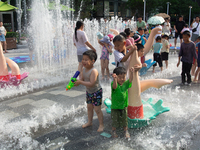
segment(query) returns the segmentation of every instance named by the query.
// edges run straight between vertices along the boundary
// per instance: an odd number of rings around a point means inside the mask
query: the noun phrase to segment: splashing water
[[[67,81],[67,78],[71,78],[71,77],[77,69],[78,64],[77,62],[76,49],[73,44],[72,40],[75,24],[74,18],[70,19],[73,13],[69,11],[60,11],[60,1],[56,0],[56,10],[48,10],[48,0],[34,0],[32,7],[31,24],[29,28],[29,32],[33,37],[35,45],[35,49],[36,65],[33,67],[26,67],[21,69],[21,72],[29,72],[29,77],[18,87],[9,87],[5,89],[0,89],[0,98],[3,99],[6,97],[22,94],[37,89]],[[190,130],[194,135],[200,131],[199,121],[192,121],[199,110],[199,94],[197,90],[191,91],[176,85],[171,86],[166,86],[160,89],[150,89],[143,93],[142,94],[142,99],[146,100],[151,97],[156,100],[160,99],[164,99],[164,105],[172,109],[167,113],[157,117],[156,121],[146,128],[142,130],[137,130],[133,133],[137,136],[126,143],[119,139],[111,142],[119,145],[122,150],[128,142],[129,145],[140,146],[144,149],[149,149],[150,144],[152,149],[162,149],[166,147],[170,149],[178,148],[186,148],[191,145],[191,135],[187,132],[177,134],[188,122],[192,122],[193,125]],[[66,106],[55,104],[53,106],[46,108],[37,108],[30,113],[30,118],[16,120],[11,122],[6,114],[0,116],[0,149],[44,149],[51,145],[43,145],[34,140],[33,134],[41,129],[47,128],[51,125],[55,125],[66,117],[71,117],[76,115],[78,110],[86,113],[85,105],[81,105],[76,110],[73,106],[69,108]],[[96,33],[100,31],[100,32],[104,33],[105,22],[102,18],[100,21],[84,19],[85,31],[91,44],[97,49],[98,56],[100,56],[101,50],[97,41]],[[153,74],[149,71],[146,76],[141,77],[141,80],[156,78],[172,78],[177,77],[181,79],[180,74],[181,69],[176,67],[177,60],[177,56],[169,55],[169,68],[161,73],[159,72]],[[106,24],[107,30],[106,32],[109,33],[109,28],[116,29],[121,32],[125,29],[125,25],[122,23],[122,19],[117,17],[112,17],[110,21]],[[78,126],[85,121],[85,117],[74,117],[73,122],[66,125],[70,128],[75,124]],[[104,92],[104,99],[110,95],[110,85],[103,85]],[[100,70],[100,62],[99,58],[95,64],[96,69]],[[135,23],[132,18],[131,25],[133,31],[135,28]],[[152,53],[147,54],[146,59],[152,58]],[[177,135],[181,135],[179,139],[175,139]],[[111,63],[114,59],[113,55],[111,57]]]

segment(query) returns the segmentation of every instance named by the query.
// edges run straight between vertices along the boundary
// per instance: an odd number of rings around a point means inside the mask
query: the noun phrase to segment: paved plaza
[[[200,149],[200,110],[200,96],[199,92],[200,86],[199,84],[192,84],[192,86],[180,86],[180,73],[171,72],[163,72],[163,74],[156,73],[153,77],[157,78],[164,77],[175,80],[172,84],[158,90],[150,89],[143,93],[142,94],[142,99],[146,100],[151,97],[156,101],[160,99],[164,101],[163,105],[170,108],[170,111],[161,114],[146,127],[138,129],[128,129],[131,135],[131,139],[127,140],[124,138],[122,130],[118,130],[119,138],[115,139],[109,138],[102,136],[96,131],[98,128],[98,120],[96,114],[94,116],[93,126],[83,129],[80,126],[87,121],[87,113],[85,101],[85,86],[79,86],[68,91],[65,90],[66,82],[41,89],[37,89],[26,94],[14,96],[10,98],[6,98],[0,102],[0,113],[1,123],[0,130],[1,132],[0,149],[38,149],[57,150],[61,149],[72,150],[95,150],[100,149],[111,150],[124,149],[122,150],[145,149],[190,149],[195,150]],[[111,134],[111,115],[106,113],[106,107],[103,103],[102,108],[104,116],[104,122],[105,128],[104,132]],[[27,55],[28,51],[27,47],[22,47],[18,50],[10,50],[7,56],[11,57],[19,55]],[[110,81],[104,81],[102,84],[104,91],[104,98],[110,98]],[[177,59],[177,55],[172,54],[169,56],[173,59]],[[146,76],[151,76],[153,70],[149,70]],[[27,64],[20,64],[21,67]]]

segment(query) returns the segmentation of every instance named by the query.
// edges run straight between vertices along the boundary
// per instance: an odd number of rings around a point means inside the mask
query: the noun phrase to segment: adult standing
[[[171,25],[169,21],[171,20],[169,18],[165,18],[165,22],[162,30],[164,34],[165,33],[167,33],[169,36],[170,34]]]
[[[176,22],[174,26],[175,32],[175,36],[174,45],[176,50],[177,37],[178,38],[179,36],[180,40],[180,45],[182,42],[182,33],[181,32],[185,25],[185,21],[183,21],[183,16],[179,16],[179,18],[177,22]]]
[[[137,26],[137,31],[140,26],[143,30],[144,29],[146,28],[146,24],[145,21],[143,21],[141,16],[138,17]]]
[[[7,53],[8,53],[7,49],[7,45],[5,37],[7,32],[4,26],[3,27],[3,23],[1,20],[0,25],[0,40],[4,48],[6,54]]]
[[[79,64],[78,69],[78,71],[82,72],[83,65],[82,64],[83,53],[88,50],[89,50],[89,48],[95,51],[96,52],[95,48],[90,44],[87,37],[85,32],[83,31],[84,27],[84,23],[81,21],[77,21],[76,24],[75,31],[73,36],[73,40],[75,47],[76,45],[77,51],[77,55]],[[80,74],[80,79],[82,75],[83,74]]]
[[[192,35],[191,39],[194,43],[196,41],[199,35],[200,30],[199,19],[200,19],[198,15],[193,21],[191,25],[192,31]]]

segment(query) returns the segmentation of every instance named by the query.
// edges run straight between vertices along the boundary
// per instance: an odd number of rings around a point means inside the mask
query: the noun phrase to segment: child
[[[197,56],[196,52],[195,45],[191,40],[190,42],[190,32],[188,31],[184,31],[183,34],[183,41],[184,41],[181,45],[179,55],[178,64],[177,62],[177,67],[178,67],[180,63],[180,58],[182,62],[182,74],[181,72],[182,80],[182,84],[185,85],[185,80],[186,82],[185,75],[186,73],[187,77],[187,82],[190,87],[191,83],[191,75],[190,73],[192,65],[193,59],[194,56],[195,60],[195,64],[196,62]]]
[[[162,61],[165,61],[166,66],[166,70],[168,67],[168,58],[170,45],[168,39],[169,41],[169,37],[168,33],[165,33],[162,37],[162,44],[161,55]]]
[[[139,26],[138,31],[139,35],[141,36],[141,40],[142,40],[141,44],[144,46],[147,40],[144,35],[144,30],[140,27]]]
[[[114,52],[116,67],[123,67],[127,70],[128,69],[129,61],[129,59],[128,61],[130,55],[132,54],[135,49],[131,48],[129,52],[127,54],[126,51],[126,42],[125,38],[121,35],[117,35],[113,40],[115,50]]]
[[[101,66],[102,80],[104,80],[104,73],[106,69],[107,79],[109,79],[110,78],[109,67],[108,68],[109,64],[109,53],[112,54],[112,48],[113,46],[111,42],[113,39],[113,35],[111,34],[107,34],[109,35],[105,36],[102,40],[98,41],[100,45],[104,46],[102,48],[102,53],[100,58],[101,62]]]
[[[188,24],[185,24],[184,28],[182,29],[181,33],[182,35],[184,31],[190,31],[190,27],[189,29]]]
[[[194,82],[197,82],[197,77],[199,74],[198,80],[200,81],[200,73],[199,75],[200,70],[200,51],[199,53],[200,47],[200,35],[197,39],[197,44],[196,45],[198,49],[197,54],[198,52],[198,57],[197,62],[198,68],[195,73]]]
[[[82,65],[83,63],[83,67],[84,65],[82,79],[75,82],[75,86],[77,86],[80,84],[86,86],[86,98],[88,117],[88,121],[86,124],[82,125],[82,128],[85,128],[92,125],[93,115],[93,111],[94,109],[98,117],[99,123],[99,127],[97,131],[100,132],[102,132],[104,128],[103,121],[103,114],[101,110],[102,98],[102,89],[99,83],[99,75],[98,71],[94,68],[94,64],[97,58],[97,54],[93,50],[89,50],[83,53]]]
[[[138,57],[142,57],[141,58],[144,56],[144,46],[141,44],[136,44],[138,53]],[[143,67],[147,67],[147,64],[141,60],[142,66]]]
[[[144,29],[144,36],[146,39],[147,41],[149,37],[149,31],[146,29]]]
[[[128,89],[132,86],[133,72],[134,71],[133,66],[130,70],[130,75],[131,73],[129,80],[126,81],[126,69],[123,67],[118,67],[116,68],[115,68],[112,75],[114,80],[113,81],[111,84],[111,89],[112,95],[111,93],[112,101],[111,110],[112,128],[112,136],[113,138],[117,138],[118,136],[116,133],[116,128],[121,127],[125,128],[124,129],[125,135],[126,138],[130,138],[130,135],[128,131],[127,113],[128,101]]]
[[[162,48],[161,38],[162,37],[158,36],[157,35],[156,42],[153,46],[154,47],[154,51],[153,58],[154,56],[154,61],[158,62],[157,63],[154,64],[153,67],[153,73],[155,73],[155,66],[157,66],[157,64],[158,63],[160,68],[161,68],[161,72],[163,69],[163,67],[161,55],[160,53]]]

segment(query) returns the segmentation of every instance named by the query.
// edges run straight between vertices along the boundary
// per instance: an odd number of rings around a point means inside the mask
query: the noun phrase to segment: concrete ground
[[[94,117],[93,126],[85,129],[81,129],[81,125],[87,121],[87,114],[85,101],[85,88],[81,85],[66,92],[65,89],[66,84],[64,83],[35,91],[31,93],[22,96],[18,95],[0,102],[0,133],[0,149],[39,149],[56,150],[61,149],[72,150],[89,149],[87,150],[107,149],[112,150],[121,149],[126,150],[139,149],[187,149],[196,150],[200,149],[200,125],[200,113],[199,109],[200,105],[200,96],[194,94],[199,93],[200,85],[198,84],[192,84],[192,86],[180,86],[180,74],[165,76],[175,81],[169,86],[160,90],[149,90],[141,95],[144,99],[150,96],[157,98],[161,98],[165,101],[163,106],[170,107],[170,111],[160,115],[147,126],[139,129],[129,129],[131,139],[127,140],[123,137],[123,130],[118,130],[120,138],[115,139],[102,136],[96,131],[98,128],[98,120],[96,114]],[[111,120],[110,115],[106,113],[106,107],[103,103],[102,108],[104,118],[105,132],[111,134]],[[28,54],[28,48],[23,46],[19,49],[11,50],[5,56],[10,57]],[[109,89],[110,91],[110,81],[103,81],[102,85],[105,92],[104,98],[110,98]],[[147,76],[150,76],[152,70],[148,70]],[[170,58],[176,58],[176,55],[171,55]],[[158,77],[163,75],[157,74]],[[173,99],[175,96],[176,100]]]

